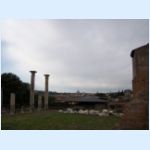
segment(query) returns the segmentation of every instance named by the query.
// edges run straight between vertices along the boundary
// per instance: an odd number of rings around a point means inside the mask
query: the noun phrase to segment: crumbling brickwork
[[[117,129],[135,130],[144,130],[149,129],[149,115],[148,102],[142,101],[144,102],[138,101],[133,101],[129,103],[128,103],[125,108],[124,110],[124,114],[120,123],[119,124],[118,126],[117,124]]]
[[[139,99],[137,98],[142,98],[144,100],[148,100],[149,82],[148,83],[149,79],[149,44],[148,44],[144,46],[143,46],[132,51],[131,53],[133,68],[133,79],[132,83],[133,87],[133,96],[134,100]]]
[[[133,68],[133,78],[132,82],[133,88],[133,97],[132,101],[127,104],[124,110],[124,115],[121,121],[117,127],[119,129],[149,129],[149,44],[146,45],[141,47],[133,50],[131,53]]]

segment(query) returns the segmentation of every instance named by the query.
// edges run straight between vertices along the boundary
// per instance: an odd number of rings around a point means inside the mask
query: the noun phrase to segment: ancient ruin
[[[45,74],[45,89],[44,102],[44,107],[46,111],[48,108],[48,84],[49,74]]]
[[[65,110],[60,109],[58,112],[69,113],[76,113],[90,115],[107,116],[112,115],[122,117],[122,119],[116,127],[115,129],[149,129],[149,44],[148,44],[141,47],[134,49],[131,53],[133,72],[133,78],[132,82],[133,90],[133,95],[132,100],[129,98],[132,92],[130,90],[126,90],[125,93],[124,97],[124,101],[121,102],[117,100],[111,102],[110,99],[109,94],[108,96],[102,98],[108,98],[106,99],[100,99],[96,96],[92,94],[79,93],[69,93],[71,94],[65,93],[57,93],[55,99],[56,97],[55,105],[56,107],[56,103],[60,103],[61,107],[66,106]],[[35,78],[36,71],[30,71],[31,73],[30,96],[30,103],[28,112],[32,112],[36,109],[33,107],[37,107],[37,111],[41,111],[43,109],[42,102],[42,97],[43,95],[44,105],[44,110],[48,110],[49,87],[49,74],[44,74],[45,80],[45,91],[35,93]],[[9,112],[12,116],[15,112],[15,94],[11,92],[10,97],[10,108]],[[123,112],[114,112],[117,110],[116,107],[117,106],[121,107],[118,105],[121,105]],[[21,108],[21,113],[25,113],[23,105]],[[72,108],[67,108],[67,106],[72,106]],[[101,110],[96,110],[96,106],[97,107]],[[114,110],[110,106],[115,107]],[[36,93],[36,98],[35,100],[35,95]]]
[[[38,111],[41,111],[42,109],[42,96],[40,95],[38,95]]]
[[[15,112],[15,95],[16,94],[12,93],[10,95],[10,115],[13,115]]]
[[[34,109],[34,91],[35,79],[35,75],[36,71],[30,71],[31,73],[31,79],[30,92],[30,111],[32,112]]]
[[[133,64],[133,83],[132,81],[133,89],[133,97],[132,101],[128,104],[126,106],[124,112],[124,116],[119,126],[120,129],[149,129],[149,87],[149,44],[148,44],[141,47],[135,49],[131,52],[131,56]]]
[[[148,99],[148,95],[149,85],[148,80],[149,82],[149,53],[148,48],[149,50],[149,44],[146,45],[141,47],[133,50],[131,53],[132,60],[133,66],[133,79],[132,83],[133,87],[133,94],[134,100],[137,99],[142,98],[142,99],[147,101]]]

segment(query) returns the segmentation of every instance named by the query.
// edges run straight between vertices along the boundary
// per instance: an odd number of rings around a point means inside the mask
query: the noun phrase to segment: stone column
[[[48,82],[49,74],[45,74],[45,88],[44,101],[44,107],[46,111],[48,108]]]
[[[21,109],[21,113],[24,113],[24,107],[22,105]]]
[[[35,75],[36,71],[30,71],[31,73],[31,78],[30,91],[30,111],[31,113],[34,109],[34,89],[35,79]]]
[[[42,107],[42,96],[40,94],[38,97],[38,111],[41,111]]]
[[[15,112],[15,95],[16,94],[12,93],[10,95],[10,115],[13,115]]]
[[[3,89],[1,87],[1,109],[3,109]]]

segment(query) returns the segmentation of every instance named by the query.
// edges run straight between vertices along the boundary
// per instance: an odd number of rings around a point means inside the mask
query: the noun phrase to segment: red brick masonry
[[[128,103],[125,107],[124,111],[124,115],[121,121],[117,127],[119,129],[140,129],[144,130],[149,129],[149,44],[148,44],[146,45],[145,45],[132,51],[131,54],[133,65],[133,79],[132,83],[133,87],[133,97],[132,101]]]

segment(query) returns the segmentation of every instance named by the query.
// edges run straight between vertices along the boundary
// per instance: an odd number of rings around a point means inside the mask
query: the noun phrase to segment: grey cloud
[[[76,89],[80,89],[84,91],[88,91],[95,92],[99,90],[105,91],[116,90],[124,88],[131,88],[132,72],[132,67],[130,55],[131,50],[148,42],[148,20],[40,20],[38,21],[26,21],[23,23],[18,22],[15,24],[7,23],[3,37],[8,42],[14,42],[15,46],[7,49],[9,55],[15,59],[14,63],[21,64],[13,68],[14,71],[20,69],[23,73],[32,67],[30,66],[37,68],[40,72],[44,71],[52,73],[52,81],[51,90],[62,91],[76,91]],[[40,84],[43,82],[39,80],[37,86],[42,88]],[[2,65],[2,69],[7,70],[7,66]],[[15,49],[20,48],[20,55]],[[28,74],[24,76],[20,74],[25,80]],[[12,48],[15,53],[10,53]],[[14,56],[16,53],[20,59]],[[9,26],[11,30],[9,33],[8,28]],[[4,56],[6,60],[8,56]]]

